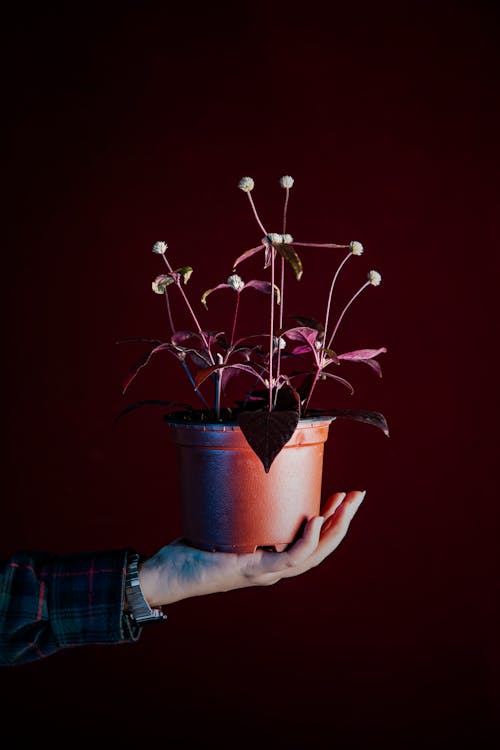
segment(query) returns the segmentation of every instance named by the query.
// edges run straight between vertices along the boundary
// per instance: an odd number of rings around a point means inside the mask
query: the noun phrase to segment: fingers
[[[336,492],[329,497],[325,502],[322,511],[322,515],[324,516],[325,520],[332,516],[340,505],[346,496],[346,492]]]
[[[304,572],[318,565],[336,549],[344,538],[351,522],[362,502],[366,493],[359,491],[351,491],[345,495],[344,499],[339,502],[335,511],[322,525],[318,544],[313,551],[306,559],[302,559],[295,567],[284,570],[281,577],[291,577]]]
[[[327,535],[338,538],[339,544],[347,532],[350,522],[358,510],[366,494],[366,491],[350,491],[337,506],[336,510],[326,519],[321,532],[322,537]]]
[[[264,574],[269,573],[275,574],[300,567],[313,555],[319,544],[320,534],[324,519],[323,516],[315,516],[307,522],[302,535],[293,545],[289,550],[280,553],[268,552],[263,553],[260,563],[260,572]]]

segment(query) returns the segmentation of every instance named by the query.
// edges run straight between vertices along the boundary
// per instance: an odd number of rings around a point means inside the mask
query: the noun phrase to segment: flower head
[[[354,255],[361,256],[364,251],[364,249],[362,243],[358,241],[352,241],[349,246],[350,248],[351,253]]]
[[[246,192],[249,192],[253,190],[254,186],[254,180],[250,177],[247,176],[240,179],[238,187],[242,190]]]
[[[164,255],[168,247],[167,243],[163,241],[158,241],[153,244],[152,250],[154,253]]]
[[[226,283],[230,286],[236,291],[240,291],[244,287],[244,283],[241,277],[237,274],[231,274],[228,278]]]
[[[283,236],[282,234],[271,232],[273,233],[268,233],[266,237],[264,238],[264,242],[266,242],[269,244],[283,244]]]
[[[368,279],[371,284],[375,286],[376,286],[380,285],[381,281],[381,274],[375,270],[371,270],[368,274]]]
[[[289,175],[285,175],[280,178],[279,183],[281,187],[286,188],[288,189],[292,187],[294,183],[294,179],[290,176]]]

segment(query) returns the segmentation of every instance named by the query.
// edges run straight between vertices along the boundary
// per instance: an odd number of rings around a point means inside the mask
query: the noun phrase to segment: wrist
[[[143,566],[137,553],[132,552],[128,554],[125,585],[125,604],[124,608],[128,615],[139,624],[151,621],[161,621],[167,618],[162,611],[160,607],[155,607],[148,589],[148,577],[142,571]]]

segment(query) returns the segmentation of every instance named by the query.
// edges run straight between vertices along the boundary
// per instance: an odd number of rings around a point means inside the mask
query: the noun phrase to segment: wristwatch
[[[125,590],[126,597],[129,608],[128,614],[139,624],[152,621],[162,621],[168,618],[163,612],[161,608],[151,608],[144,596],[141,589],[138,572],[138,566],[140,559],[139,553],[129,553],[127,563]]]

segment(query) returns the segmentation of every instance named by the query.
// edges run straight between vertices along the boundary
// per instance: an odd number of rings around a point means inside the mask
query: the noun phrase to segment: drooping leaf
[[[252,256],[259,251],[264,249],[265,245],[261,243],[260,245],[250,249],[246,251],[238,257],[235,261],[233,265],[233,269],[236,269],[236,266],[241,262]]]
[[[187,284],[193,272],[193,268],[189,266],[185,266],[180,268],[179,268],[174,272],[182,277],[184,284]]]
[[[329,378],[333,379],[339,382],[345,386],[349,391],[352,396],[354,392],[354,389],[351,383],[345,379],[341,377],[325,371],[323,370],[320,375],[320,379]]]
[[[140,370],[147,365],[153,355],[161,351],[167,351],[175,355],[178,359],[182,357],[182,351],[177,347],[169,343],[161,343],[160,345],[156,346],[151,350],[143,355],[134,365],[131,371],[125,380],[122,387],[122,393],[124,394],[137,375]]]
[[[285,329],[281,335],[292,340],[303,341],[308,343],[311,348],[316,349],[316,342],[318,338],[318,332],[316,329],[305,326],[302,326]]]
[[[228,369],[234,369],[247,372],[265,384],[264,380],[258,372],[252,366],[240,363],[236,363],[232,364],[220,364],[199,370],[195,377],[195,383],[198,388],[210,375],[219,370]]]
[[[341,409],[331,408],[333,409],[310,409],[306,416],[332,416],[336,418],[343,418],[363,422],[374,426],[378,428],[389,437],[389,428],[385,416],[381,413],[376,411]]]
[[[267,474],[275,458],[293,435],[299,420],[299,415],[297,411],[283,411],[277,410],[270,412],[266,410],[240,412],[238,422],[247,441],[262,463]]]
[[[362,362],[370,367],[380,377],[382,377],[382,372],[380,363],[373,358],[382,353],[386,353],[387,351],[386,347],[382,347],[377,349],[364,349],[356,350],[338,355],[339,360]]]
[[[300,258],[298,254],[292,246],[288,244],[284,243],[276,245],[278,251],[285,259],[291,266],[295,274],[297,280],[301,279],[303,272],[303,266]]]
[[[234,287],[226,283],[221,283],[214,287],[209,289],[204,292],[201,298],[201,303],[207,310],[208,308],[206,301],[207,297],[212,293],[218,290],[225,289],[232,289],[234,292]]]
[[[254,288],[259,291],[265,293],[270,294],[272,286],[270,282],[258,280],[251,280],[246,282],[243,288]],[[274,287],[276,302],[279,306],[280,302],[280,292],[279,288],[275,283]]]
[[[166,287],[175,282],[175,278],[172,274],[168,273],[169,274],[161,274],[156,277],[152,283],[152,290],[157,294],[164,294]]]

